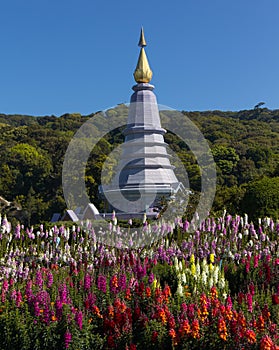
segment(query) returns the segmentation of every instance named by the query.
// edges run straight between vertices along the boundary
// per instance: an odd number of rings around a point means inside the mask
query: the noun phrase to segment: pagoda
[[[167,131],[161,127],[158,105],[154,91],[154,86],[150,84],[152,77],[152,72],[145,51],[146,43],[142,27],[139,42],[140,52],[136,68],[134,72],[134,78],[137,84],[133,86],[134,93],[132,95],[130,101],[127,125],[124,131],[125,140],[122,146],[122,151],[120,160],[118,163],[117,171],[110,185],[104,186],[100,186],[100,192],[109,205],[109,210],[114,210],[119,213],[146,213],[152,215],[152,213],[160,210],[163,204],[172,199],[178,191],[183,186],[178,180],[174,172],[174,167],[170,162],[170,156],[167,150],[167,145],[164,140],[164,135]]]

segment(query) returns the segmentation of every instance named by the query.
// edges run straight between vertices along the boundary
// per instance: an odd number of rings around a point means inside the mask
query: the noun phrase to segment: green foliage
[[[155,266],[154,271],[154,276],[155,274],[163,287],[166,284],[170,287],[172,294],[175,294],[178,284],[178,280],[177,276],[175,272],[174,266],[171,266],[166,263],[163,264],[159,263]]]
[[[276,218],[279,217],[279,177],[272,178],[264,177],[262,179],[254,181],[248,184],[242,203],[242,210],[255,220],[259,217],[271,216]]]
[[[255,215],[278,214],[276,201],[272,204],[272,195],[267,195],[263,186],[258,187],[262,200],[251,194],[252,189],[250,185],[263,177],[274,178],[279,176],[279,110],[272,111],[264,108],[234,112],[211,111],[199,112],[182,112],[196,124],[209,143],[217,166],[217,191],[212,210],[216,212],[222,210],[225,206],[232,214],[237,213],[241,214],[248,211]],[[18,200],[23,208],[22,212],[15,215],[24,222],[33,224],[37,221],[49,221],[54,212],[63,212],[66,206],[64,201],[61,180],[64,155],[73,136],[80,126],[90,118],[94,118],[94,114],[83,116],[78,113],[67,113],[58,118],[54,116],[38,117],[0,114],[0,154],[1,160],[0,195],[11,201]],[[122,132],[127,119],[127,106],[120,105],[105,112],[109,118],[111,116],[119,118],[119,127],[103,137],[99,141],[91,152],[86,167],[85,183],[90,199],[100,208],[102,207],[98,192],[98,185],[102,182],[109,182],[115,171],[117,157],[115,153],[108,157],[124,140]],[[182,140],[173,133],[168,131],[165,138],[175,156],[172,160],[177,169],[177,177],[184,182],[186,170],[191,190],[198,195],[201,184],[201,172],[194,155],[189,148],[186,140]],[[171,119],[169,113],[162,112],[161,117],[165,126],[172,125],[175,119]],[[88,133],[93,134],[98,134],[97,126],[92,125]],[[183,121],[177,128],[184,127]],[[242,202],[246,189],[248,192]]]

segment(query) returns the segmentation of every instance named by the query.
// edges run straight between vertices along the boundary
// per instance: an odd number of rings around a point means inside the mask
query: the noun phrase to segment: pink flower
[[[82,329],[83,321],[83,315],[82,311],[78,311],[76,314],[75,319],[78,326],[80,330]]]
[[[65,333],[64,337],[65,347],[67,350],[69,347],[69,345],[72,339],[72,336],[70,332],[69,331],[68,329]]]
[[[257,268],[258,267],[259,257],[260,256],[256,255],[254,257],[254,268]]]
[[[248,310],[249,312],[253,312],[253,298],[252,294],[248,293],[247,296],[247,302]]]

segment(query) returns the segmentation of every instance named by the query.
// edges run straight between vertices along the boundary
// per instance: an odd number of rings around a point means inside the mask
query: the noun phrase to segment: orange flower
[[[147,298],[151,297],[151,288],[148,286],[147,285],[145,292]]]
[[[258,332],[263,332],[265,328],[265,323],[264,319],[262,315],[260,315],[257,321],[257,328]]]
[[[103,317],[100,313],[100,311],[98,307],[99,306],[94,305],[92,308],[93,313],[96,314],[99,318],[103,318]],[[112,311],[113,313],[113,310]]]
[[[169,331],[169,334],[172,339],[173,345],[177,345],[178,344],[177,339],[176,333],[174,329],[172,327]]]
[[[246,334],[247,339],[249,344],[252,344],[256,342],[256,335],[254,331],[252,330],[247,330],[245,336]]]
[[[228,336],[227,330],[226,323],[224,319],[225,318],[220,318],[218,321],[218,333],[220,338],[225,341],[227,340],[227,334]]]
[[[226,305],[225,313],[225,317],[227,320],[231,320],[233,317],[233,313],[231,309],[227,306]]]
[[[263,309],[262,313],[264,320],[268,320],[269,319],[271,314],[270,313],[268,309],[268,307],[266,304]]]
[[[163,291],[163,294],[167,297],[169,297],[171,295],[171,291],[169,286],[167,285],[166,285]]]
[[[122,313],[124,313],[126,311],[127,307],[125,303],[123,302],[122,301],[119,307],[119,311]]]
[[[54,315],[52,315],[51,319],[53,322],[57,321],[57,317]]]
[[[127,300],[131,300],[131,291],[129,287],[126,291],[125,295],[125,299]]]
[[[113,318],[114,316],[114,309],[112,305],[108,306],[108,313],[109,317]]]
[[[190,294],[192,293],[188,292],[188,288],[189,288],[187,284],[184,288],[185,289],[185,293],[184,293],[186,297],[190,297],[192,295]]]
[[[160,318],[162,323],[165,324],[167,323],[167,318],[165,312],[162,308],[160,308],[158,313],[159,317]]]
[[[246,327],[246,320],[244,315],[242,314],[238,314],[238,324],[245,329]]]
[[[200,337],[199,331],[200,329],[199,322],[196,318],[194,321],[193,319],[192,326],[192,335],[194,339],[195,337],[195,339]]]
[[[213,299],[218,298],[218,292],[216,287],[214,285],[211,289],[211,298]]]
[[[182,323],[181,327],[180,330],[181,328],[181,332],[184,336],[184,334],[189,335],[191,332],[190,324],[189,324],[188,320],[184,320]]]
[[[172,327],[169,331],[169,334],[172,339],[174,339],[176,337],[176,333],[174,329]]]

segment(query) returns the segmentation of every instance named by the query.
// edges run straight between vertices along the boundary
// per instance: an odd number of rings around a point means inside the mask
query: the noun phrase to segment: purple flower
[[[68,295],[67,287],[65,283],[63,284],[59,287],[59,291],[60,297],[62,303],[67,303],[68,299],[67,297]]]
[[[42,275],[40,270],[38,271],[37,271],[35,280],[35,284],[40,288],[38,289],[42,289],[43,284],[43,280]]]
[[[32,286],[32,280],[28,280],[26,286],[25,290],[25,294],[27,298],[28,302],[30,302],[31,301],[33,297]]]
[[[53,276],[51,272],[49,271],[47,275],[47,288],[51,288],[51,287],[53,283]]]
[[[34,306],[34,313],[37,318],[40,314],[39,302],[37,301],[35,301]]]
[[[82,330],[82,326],[83,316],[82,311],[78,311],[76,314],[75,319],[78,326],[80,330]]]
[[[127,283],[126,276],[125,274],[121,274],[119,277],[119,283],[118,281],[119,285],[120,291],[125,291],[127,287]]]
[[[183,230],[187,232],[190,224],[188,224],[190,223],[186,220],[183,225]]]
[[[20,224],[17,224],[16,228],[15,229],[15,239],[20,239],[20,228],[21,230]]]
[[[63,317],[62,316],[63,309],[63,305],[61,301],[62,300],[57,299],[55,303],[56,315],[59,318]]]
[[[91,278],[89,274],[86,274],[84,277],[84,289],[86,290],[90,289],[91,285]]]
[[[153,283],[154,279],[154,274],[151,272],[148,279],[148,283],[151,284]]]
[[[106,293],[107,290],[106,277],[102,275],[99,275],[97,281],[97,285],[98,289],[104,293]]]

